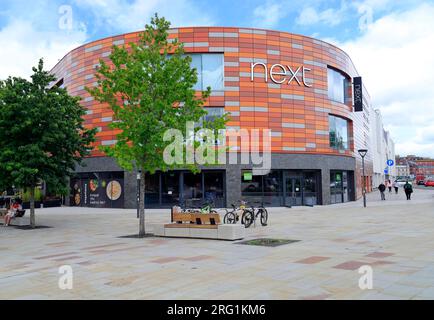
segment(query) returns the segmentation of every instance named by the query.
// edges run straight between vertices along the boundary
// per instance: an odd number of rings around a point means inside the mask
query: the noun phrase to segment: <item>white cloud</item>
[[[82,0],[71,0],[73,26],[72,30],[62,30],[59,26],[59,20],[64,16],[64,12],[59,12],[60,4],[55,2],[31,2],[18,0],[9,4],[8,8],[2,13],[4,17],[8,16],[7,24],[0,29],[0,80],[10,75],[28,77],[32,72],[31,67],[37,65],[39,58],[43,57],[46,69],[50,69],[69,51],[81,45],[89,39],[89,31],[96,34],[102,30],[108,29],[110,34],[134,31],[143,29],[144,25],[149,22],[151,16],[157,11],[171,21],[173,26],[206,25],[212,24],[211,19],[193,4],[191,0],[179,0],[175,1],[167,0],[96,0],[92,1]],[[84,24],[80,22],[79,12],[86,10],[92,13],[95,20],[90,23],[92,30],[87,30]]]
[[[382,17],[370,24],[362,36],[354,40],[343,43],[333,41],[348,53],[353,60],[372,98],[373,104],[381,110],[386,128],[390,130],[393,138],[396,143],[396,152],[400,154],[420,154],[434,157],[433,125],[434,123],[433,100],[434,74],[434,21],[434,4],[423,4],[408,11],[393,13]],[[427,136],[426,131],[430,130],[431,134]]]
[[[180,26],[205,26],[214,24],[212,18],[190,0],[136,0],[132,1],[122,0],[98,0],[94,1],[80,0],[74,0],[74,4],[81,8],[87,9],[92,11],[96,20],[94,22],[100,27],[109,27],[119,32],[129,32],[143,29],[145,25],[156,12],[170,21],[173,27]]]
[[[271,28],[277,25],[279,22],[286,14],[281,3],[276,3],[271,1],[267,1],[266,3],[255,8],[253,14],[255,18],[255,26],[265,28]]]
[[[305,7],[296,19],[296,23],[300,25],[311,25],[319,23],[324,23],[328,25],[333,26],[337,25],[341,22],[343,17],[342,12],[346,9],[344,8],[338,9],[338,10],[330,8],[323,11],[318,12],[317,10],[312,7]]]
[[[83,30],[75,30],[67,31],[58,29],[53,31],[43,30],[39,30],[33,25],[31,21],[23,19],[14,19],[0,31],[0,59],[1,63],[0,72],[0,79],[6,79],[9,75],[14,76],[29,77],[32,72],[32,67],[37,65],[39,58],[44,58],[45,65],[45,69],[49,69],[55,65],[67,52],[83,43],[86,38],[86,32]]]

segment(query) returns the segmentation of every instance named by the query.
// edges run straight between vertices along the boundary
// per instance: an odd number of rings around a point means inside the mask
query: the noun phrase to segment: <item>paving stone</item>
[[[434,299],[434,222],[432,215],[434,190],[416,189],[412,203],[391,196],[386,203],[378,201],[378,193],[368,195],[368,208],[363,208],[361,201],[328,206],[277,208],[269,208],[269,224],[266,228],[259,225],[246,229],[246,239],[264,238],[297,239],[302,241],[292,245],[276,247],[239,246],[230,241],[158,238],[133,239],[117,237],[137,233],[138,223],[135,210],[113,209],[95,209],[71,207],[36,209],[36,222],[53,228],[31,232],[10,228],[0,228],[1,247],[0,272],[0,299],[244,299]],[[61,265],[70,265],[73,271],[74,287],[71,291],[58,289],[59,269]],[[358,268],[365,264],[373,267],[373,290],[361,290],[358,286],[359,277]],[[170,218],[170,211],[166,209],[146,210],[146,227],[154,223],[166,223]]]

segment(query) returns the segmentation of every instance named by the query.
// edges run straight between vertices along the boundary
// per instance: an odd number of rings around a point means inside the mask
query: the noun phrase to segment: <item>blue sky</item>
[[[385,127],[391,134],[396,143],[396,152],[400,154],[416,154],[434,157],[434,118],[432,92],[434,85],[434,1],[406,0],[402,1],[386,0],[356,0],[352,1],[336,0],[173,0],[36,0],[0,0],[0,79],[12,75],[28,76],[39,57],[44,57],[47,68],[51,68],[68,51],[84,43],[103,37],[142,29],[153,13],[157,12],[171,21],[173,26],[205,25],[210,26],[236,26],[266,28],[308,35],[334,43],[345,50],[352,58],[368,89],[375,107],[382,111]],[[71,16],[71,24],[66,27],[59,24],[67,11]]]

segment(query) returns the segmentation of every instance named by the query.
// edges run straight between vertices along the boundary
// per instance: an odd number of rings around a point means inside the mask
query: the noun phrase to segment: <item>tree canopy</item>
[[[67,178],[75,168],[76,163],[80,163],[83,157],[89,154],[96,130],[85,130],[83,117],[86,109],[79,104],[80,98],[70,96],[65,89],[54,85],[56,78],[51,74],[43,69],[43,60],[41,59],[33,71],[30,81],[19,77],[11,77],[0,82],[0,187],[13,187],[33,190],[37,183],[43,180],[49,184],[52,190],[66,191]],[[31,210],[33,218],[31,220],[34,227],[34,210]]]
[[[194,87],[198,80],[197,70],[191,67],[191,57],[184,54],[183,45],[176,39],[168,40],[169,22],[155,15],[150,24],[146,25],[139,42],[120,47],[114,46],[110,56],[111,64],[101,60],[97,76],[99,86],[87,89],[96,100],[108,104],[114,113],[114,120],[110,127],[122,130],[116,137],[116,144],[102,148],[106,154],[116,158],[119,165],[128,170],[136,168],[142,171],[141,210],[141,234],[144,235],[144,178],[146,172],[152,173],[158,170],[166,170],[179,166],[186,168],[194,169],[196,165],[185,162],[167,164],[163,158],[164,150],[171,142],[164,139],[165,132],[173,129],[185,132],[187,122],[192,121],[196,124],[195,129],[208,126],[214,129],[223,128],[227,120],[226,116],[214,118],[212,123],[204,123],[200,120],[207,114],[203,107],[212,89],[208,87],[205,91],[197,93]]]

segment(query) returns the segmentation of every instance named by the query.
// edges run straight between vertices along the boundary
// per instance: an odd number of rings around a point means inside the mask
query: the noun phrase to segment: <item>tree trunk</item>
[[[31,228],[35,228],[35,198],[34,200],[35,194],[35,189],[36,188],[32,187],[30,189],[30,222]]]
[[[139,237],[145,237],[145,172],[143,169],[140,174],[140,191],[139,212]]]

